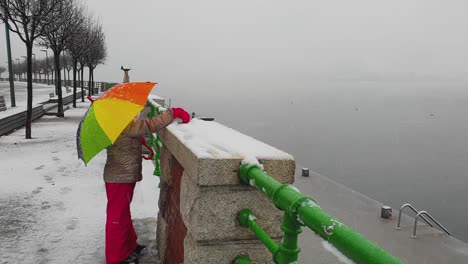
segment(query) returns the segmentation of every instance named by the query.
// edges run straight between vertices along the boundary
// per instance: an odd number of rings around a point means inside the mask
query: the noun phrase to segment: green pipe
[[[263,171],[257,165],[245,164],[240,167],[240,177],[242,182],[252,185],[261,190],[271,199],[276,206],[292,217],[295,217],[300,224],[308,227],[323,238],[332,244],[345,255],[351,259],[356,263],[381,263],[390,264],[403,262],[390,254],[369,240],[345,225],[335,219],[322,210],[313,199],[302,195],[296,188],[290,185],[281,184]]]
[[[279,250],[274,258],[277,263],[297,263],[299,254],[300,250],[301,251],[298,245],[298,235],[302,232],[301,227],[295,218],[291,217],[286,211],[283,218],[283,222],[281,226],[281,230],[283,231],[284,235],[282,243],[279,246]]]
[[[238,217],[238,219],[241,225],[242,226],[246,227],[252,230],[256,236],[267,248],[272,254],[276,254],[279,248],[278,246],[265,232],[256,222],[256,218],[251,210],[247,209],[243,209],[239,212]]]
[[[248,256],[240,256],[236,258],[232,263],[233,264],[250,264],[251,262]]]
[[[157,133],[154,133],[150,135],[150,138],[151,146],[155,152],[154,158],[153,158],[155,166],[155,171],[154,169],[153,175],[158,176],[162,175],[161,174],[160,160],[161,150],[161,145],[159,137]]]
[[[273,259],[275,263],[293,263],[298,260],[300,249],[298,246],[298,234],[301,233],[301,228],[298,222],[285,213],[281,229],[284,233],[283,242],[278,246],[265,232],[256,222],[256,218],[251,210],[247,209],[242,209],[238,215],[238,219],[241,225],[250,229],[251,229],[256,236],[266,247],[273,255]]]
[[[155,153],[155,168],[154,175],[159,176],[161,176],[161,171],[160,160],[161,152],[160,139],[158,133],[156,133],[156,139],[154,140],[155,144],[154,145],[156,150]]]
[[[155,106],[150,103],[148,103],[150,107],[150,110],[147,115],[149,119],[150,118],[153,118],[155,115],[155,110],[156,112],[155,107]]]

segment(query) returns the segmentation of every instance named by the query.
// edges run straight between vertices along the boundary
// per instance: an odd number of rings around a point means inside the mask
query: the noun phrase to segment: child
[[[107,264],[123,264],[138,263],[138,258],[146,247],[142,245],[137,244],[137,236],[132,222],[130,210],[130,204],[132,200],[135,183],[142,180],[142,145],[140,141],[140,136],[149,135],[167,126],[176,118],[181,118],[184,124],[190,122],[190,116],[186,111],[181,108],[172,108],[151,119],[139,120],[141,119],[133,119],[113,144],[107,150],[107,159],[104,170],[104,178],[107,196],[106,241],[106,247],[105,251]]]

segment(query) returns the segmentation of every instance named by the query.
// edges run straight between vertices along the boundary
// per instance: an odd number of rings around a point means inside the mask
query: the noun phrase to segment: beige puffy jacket
[[[107,148],[107,159],[104,170],[104,181],[112,183],[129,183],[141,181],[142,177],[142,145],[140,140],[140,136],[149,135],[169,125],[174,120],[172,110],[168,110],[151,119],[147,119],[143,120],[135,119],[128,125],[114,143]]]

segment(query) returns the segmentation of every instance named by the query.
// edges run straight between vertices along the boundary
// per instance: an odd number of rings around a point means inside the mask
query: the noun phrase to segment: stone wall
[[[242,185],[237,174],[243,157],[236,154],[214,158],[200,157],[196,155],[197,151],[182,138],[178,137],[170,127],[160,132],[163,143],[161,157],[162,177],[161,175],[157,239],[159,256],[162,263],[205,263],[228,264],[241,255],[248,255],[254,263],[272,263],[272,256],[250,230],[240,226],[237,220],[237,213],[244,208],[249,208],[256,214],[259,225],[275,240],[280,241],[282,236],[280,228],[283,214],[259,191],[250,186]],[[257,157],[267,173],[283,183],[292,183],[294,178],[295,164],[293,158],[272,157],[267,152]],[[194,129],[188,125],[183,130]],[[199,127],[204,121],[197,120]],[[227,134],[226,142],[231,140]]]

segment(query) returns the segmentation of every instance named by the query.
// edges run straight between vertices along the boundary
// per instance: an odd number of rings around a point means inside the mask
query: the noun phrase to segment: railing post
[[[160,160],[161,152],[161,148],[160,144],[161,144],[158,133],[157,132],[152,135],[150,135],[149,143],[150,147],[151,145],[155,151],[154,159],[155,169],[153,173],[153,175],[157,176],[161,176]],[[150,119],[156,116],[156,114],[160,115],[160,112],[158,108],[152,104],[149,104],[150,108],[150,110],[147,115]]]
[[[155,168],[154,175],[159,176],[161,176],[160,155],[161,157],[161,145],[160,147],[161,142],[157,133],[155,134],[157,135],[154,141],[154,145],[156,150],[154,160],[155,158]]]
[[[274,258],[277,263],[281,264],[285,264],[294,263],[298,261],[298,257],[300,250],[298,246],[298,235],[302,232],[301,227],[295,218],[296,217],[291,215],[285,211],[282,226],[281,224],[281,229],[284,233],[283,242],[279,245],[279,249]]]

